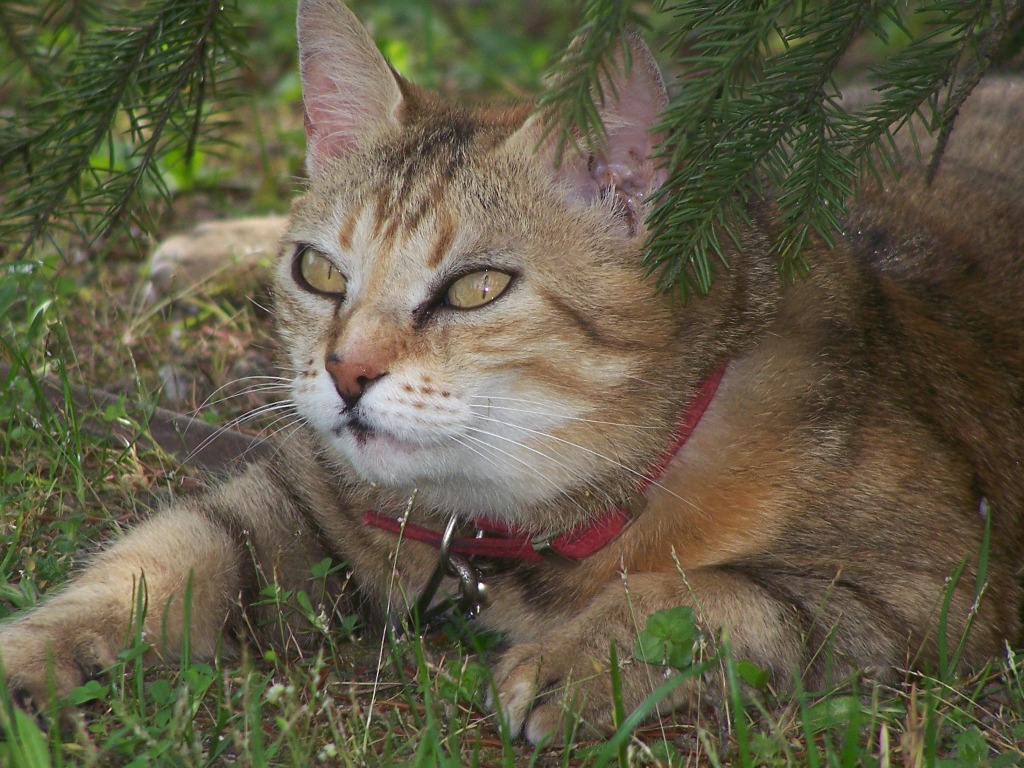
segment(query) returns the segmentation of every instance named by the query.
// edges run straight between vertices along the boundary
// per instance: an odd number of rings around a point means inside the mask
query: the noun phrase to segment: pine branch
[[[3,41],[3,45],[0,50],[6,49],[6,53],[3,58],[12,61],[15,66],[19,64],[25,68],[29,76],[36,81],[44,79],[44,70],[40,67],[36,57],[32,53],[28,42],[21,31],[26,25],[26,10],[18,6],[8,7],[8,3],[0,3],[0,35]],[[29,16],[30,22],[35,21],[39,18],[34,14]]]
[[[22,258],[57,227],[74,226],[96,238],[121,222],[147,181],[166,194],[156,166],[157,159],[174,150],[183,150],[187,160],[193,151],[205,117],[208,94],[222,74],[234,66],[240,46],[238,33],[232,24],[233,10],[216,0],[153,0],[137,10],[123,11],[118,23],[89,31],[71,57],[59,89],[30,103],[24,110],[0,126],[0,169],[5,211],[0,226],[0,244],[9,243]],[[99,226],[88,226],[96,211],[100,211]]]
[[[896,169],[892,135],[896,129],[926,109],[932,114],[925,127],[939,133],[939,154],[957,110],[989,65],[988,53],[1012,32],[1002,23],[1014,10],[993,15],[993,3],[939,1],[922,3],[916,13],[936,16],[933,30],[914,40],[879,71],[884,98],[862,115],[848,113],[831,78],[845,51],[864,28],[879,36],[885,20],[894,21],[905,30],[898,3],[831,2],[826,4],[778,3],[761,17],[765,25],[781,19],[777,32],[784,50],[760,56],[748,45],[755,58],[749,65],[750,78],[733,86],[724,78],[718,82],[719,91],[703,111],[699,109],[670,125],[668,145],[677,141],[670,190],[652,216],[652,236],[646,262],[649,269],[660,269],[659,284],[666,289],[678,284],[684,296],[706,293],[710,286],[709,256],[722,257],[719,241],[708,229],[729,231],[743,221],[742,206],[763,188],[773,189],[780,224],[773,247],[783,276],[791,277],[806,268],[800,249],[812,234],[829,246],[839,230],[846,205],[865,169],[876,175]],[[699,39],[727,25],[713,19],[728,3],[719,3],[710,9],[712,19],[695,19],[704,26],[688,30]],[[715,103],[732,101],[724,135],[714,129]],[[702,183],[719,192],[714,198],[694,198],[689,190]],[[688,77],[674,103],[683,109],[696,103],[687,94]],[[698,53],[690,67],[706,72],[707,60]],[[711,221],[711,227],[689,225],[692,220]],[[708,84],[695,89],[706,98]],[[679,145],[688,156],[679,158]]]
[[[980,8],[972,12],[971,7],[951,8],[950,20],[961,27],[960,44],[954,54],[956,60],[964,62],[959,73],[952,73],[948,87],[948,95],[941,107],[937,119],[939,124],[936,147],[929,162],[926,178],[930,184],[937,171],[955,123],[958,112],[970,94],[980,81],[1005,37],[1009,17],[1016,16],[1019,23],[1023,3],[1010,3],[989,21]],[[967,16],[962,21],[959,16]]]
[[[670,177],[649,220],[651,235],[644,263],[663,289],[678,289],[685,299],[708,292],[717,266],[738,243],[751,201],[770,195],[776,206],[778,225],[772,249],[787,280],[807,269],[800,250],[812,238],[830,247],[839,231],[847,204],[865,174],[881,177],[900,167],[892,135],[916,116],[925,129],[937,135],[937,149],[930,163],[934,172],[960,106],[993,63],[1017,56],[1024,41],[1023,0],[924,0],[909,4],[901,0],[661,0],[655,7],[673,20],[668,49],[684,52],[673,63],[680,75],[657,130],[665,136],[660,151]],[[602,135],[597,120],[601,78],[629,10],[619,3],[584,0],[586,22],[580,31],[598,36],[592,45],[583,39],[554,73],[557,86],[542,106],[561,109],[560,135],[570,141],[579,136]],[[877,84],[878,101],[854,111],[841,98],[834,76],[851,45],[869,35],[889,46],[890,55],[871,73]]]
[[[77,45],[90,22],[111,13],[107,0],[51,0],[47,3],[30,4],[14,0],[0,0],[0,62],[0,71],[9,72],[0,87],[19,79],[22,69],[38,92],[55,86],[56,80],[66,69],[67,50]]]
[[[677,285],[685,297],[709,291],[716,261],[726,262],[726,254],[714,230],[723,230],[736,242],[736,228],[745,224],[745,207],[751,199],[764,195],[766,189],[777,189],[779,227],[774,247],[782,272],[789,277],[805,268],[799,256],[801,246],[812,232],[828,239],[838,223],[855,178],[855,167],[846,162],[834,143],[838,132],[833,71],[863,25],[872,5],[855,0],[836,1],[823,4],[782,2],[748,5],[741,13],[727,14],[729,2],[708,3],[679,31],[695,35],[694,54],[681,62],[685,68],[702,74],[683,79],[662,124],[670,172],[668,192],[652,213],[650,246],[644,264],[650,272],[659,272],[659,286],[666,290]]]
[[[557,137],[557,162],[561,161],[561,153],[566,145],[579,149],[581,140],[588,151],[596,151],[603,144],[606,134],[598,111],[606,97],[604,89],[609,86],[608,67],[617,49],[628,59],[629,49],[624,30],[638,23],[639,19],[630,9],[630,0],[589,0],[584,4],[583,21],[575,33],[573,42],[552,74],[550,86],[541,97],[538,106],[545,119],[545,138],[552,135]]]

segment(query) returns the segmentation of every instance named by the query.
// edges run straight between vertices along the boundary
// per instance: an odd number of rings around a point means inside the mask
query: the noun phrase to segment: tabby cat
[[[820,686],[860,669],[887,681],[939,662],[941,636],[964,643],[963,663],[980,664],[1017,638],[1021,598],[1024,408],[1024,185],[1024,91],[1011,81],[990,84],[966,108],[932,185],[913,164],[885,188],[871,186],[853,206],[839,247],[809,246],[811,276],[788,286],[779,280],[768,248],[774,225],[770,203],[751,203],[749,221],[708,298],[686,304],[657,293],[640,268],[649,198],[665,178],[652,156],[652,126],[666,98],[659,72],[641,42],[616,62],[602,116],[609,132],[605,150],[593,155],[569,153],[561,164],[529,106],[471,108],[450,103],[397,77],[340,0],[301,0],[297,24],[308,139],[309,189],[294,205],[274,271],[275,309],[283,356],[301,426],[277,451],[212,492],[165,508],[100,554],[61,591],[0,629],[0,652],[11,688],[34,701],[46,696],[48,659],[61,695],[113,662],[129,623],[134,591],[144,581],[149,608],[144,627],[156,653],[171,657],[183,648],[183,594],[191,576],[191,653],[203,657],[252,639],[282,642],[281,627],[257,596],[268,578],[332,607],[341,585],[312,579],[309,566],[327,556],[344,562],[377,614],[400,621],[433,582],[443,532],[453,535],[437,600],[462,588],[461,608],[508,640],[494,671],[496,702],[513,731],[534,742],[560,728],[568,708],[598,727],[610,717],[609,646],[617,645],[624,706],[637,705],[663,678],[663,669],[630,658],[644,618],[660,608],[691,606],[708,652],[728,633],[733,655],[769,670],[774,686]],[[672,707],[715,700],[719,686],[711,673],[676,690]],[[981,598],[975,590],[986,527],[991,531]],[[283,641],[313,637],[297,618]],[[948,592],[944,634],[936,631]]]

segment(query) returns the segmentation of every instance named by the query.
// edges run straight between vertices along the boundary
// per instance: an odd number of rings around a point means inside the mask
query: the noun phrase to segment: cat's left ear
[[[403,96],[395,75],[365,29],[352,12],[339,0],[299,0],[297,27],[307,140],[307,172],[316,176],[335,159],[346,155],[378,132],[398,129]]]
[[[608,69],[609,77],[602,80],[601,93],[595,95],[600,117],[606,132],[603,148],[593,155],[566,145],[560,163],[556,163],[557,153],[556,139],[550,137],[541,146],[541,151],[551,160],[553,173],[562,182],[569,200],[592,202],[614,195],[625,205],[634,205],[646,199],[664,183],[667,175],[653,156],[660,137],[653,129],[668,100],[662,76],[649,49],[635,30],[626,33],[626,49],[617,51]],[[542,134],[543,115],[534,115],[516,134],[514,141],[532,141],[535,150]],[[586,148],[586,142],[579,141],[579,147]]]

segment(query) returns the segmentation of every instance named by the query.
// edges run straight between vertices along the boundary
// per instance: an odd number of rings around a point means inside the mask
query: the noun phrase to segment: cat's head
[[[666,97],[659,73],[643,43],[632,41],[631,69],[620,64],[603,109],[609,140],[599,156],[567,153],[560,166],[529,106],[483,109],[454,106],[407,83],[393,72],[353,15],[337,0],[302,0],[298,27],[308,146],[309,190],[296,204],[276,277],[276,307],[297,409],[322,437],[328,456],[366,481],[406,493],[416,488],[425,503],[461,512],[543,525],[544,521],[522,518],[532,508],[585,517],[600,497],[619,498],[666,444],[683,401],[703,374],[683,358],[706,352],[679,349],[680,314],[641,274],[645,202],[660,182],[650,129]]]

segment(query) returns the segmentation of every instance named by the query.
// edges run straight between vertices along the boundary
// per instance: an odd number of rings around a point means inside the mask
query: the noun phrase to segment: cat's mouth
[[[419,447],[417,444],[404,440],[393,434],[388,430],[382,430],[376,427],[356,411],[348,413],[348,420],[334,431],[337,438],[347,433],[361,452],[371,449],[393,453],[408,453]]]
[[[349,419],[347,427],[352,436],[359,445],[365,444],[367,440],[374,436],[378,432],[370,424],[353,414],[351,419]]]
[[[352,412],[347,421],[334,429],[335,436],[340,437],[343,433],[348,432],[360,446],[364,445],[368,439],[376,435],[377,430],[357,414]]]
[[[420,482],[433,476],[438,469],[438,440],[422,441],[415,424],[397,414],[380,415],[371,411],[367,413],[360,403],[359,407],[342,410],[337,421],[329,431],[333,437],[332,446],[361,477],[368,481],[388,485]]]

